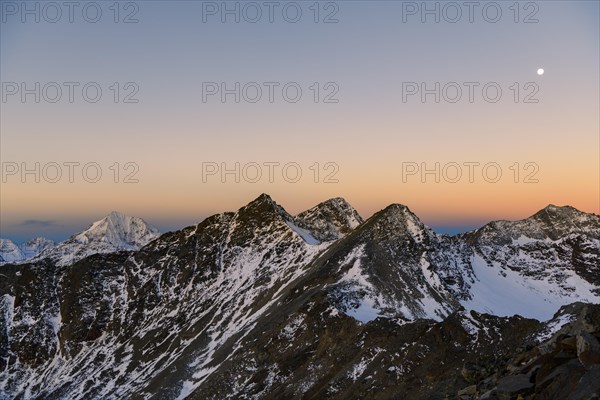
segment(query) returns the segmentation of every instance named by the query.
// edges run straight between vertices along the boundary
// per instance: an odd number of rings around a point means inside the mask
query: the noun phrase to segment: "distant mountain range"
[[[7,262],[22,262],[26,260],[31,259],[41,254],[46,250],[55,246],[57,244],[53,241],[42,237],[37,237],[27,242],[19,245],[18,245],[8,239],[0,239],[0,263]]]
[[[137,250],[160,235],[159,230],[139,218],[127,216],[121,213],[113,211],[106,217],[93,223],[89,228],[82,232],[75,234],[65,241],[57,243],[42,237],[38,237],[18,246],[8,239],[0,239],[0,262],[23,263],[49,258],[60,265],[64,265],[75,262],[92,254],[107,253],[128,250]]]
[[[587,399],[600,390],[600,290],[600,217],[568,207],[549,206],[522,221],[496,221],[470,232],[454,236],[436,234],[405,206],[394,204],[365,220],[342,198],[331,199],[293,217],[265,194],[237,211],[214,215],[196,225],[162,235],[141,220],[114,213],[57,246],[49,246],[24,263],[5,263],[0,270],[0,397],[66,399],[449,399],[530,399]],[[2,243],[3,255],[13,254],[11,245]]]

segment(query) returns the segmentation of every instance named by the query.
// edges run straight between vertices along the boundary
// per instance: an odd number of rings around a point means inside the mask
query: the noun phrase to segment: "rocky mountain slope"
[[[453,237],[433,233],[406,206],[392,205],[364,221],[344,199],[332,199],[294,217],[264,194],[236,212],[219,214],[180,231],[167,233],[136,251],[91,255],[71,263],[50,253],[31,263],[0,266],[0,398],[89,399],[355,399],[442,399],[460,396],[503,396],[502,380],[512,374],[515,354],[540,346],[563,326],[583,325],[596,311],[581,316],[567,307],[599,308],[595,305],[568,306],[553,318],[560,306],[578,301],[599,303],[597,277],[600,221],[596,215],[560,208],[543,211],[524,221],[492,223],[476,231]],[[149,237],[135,224],[126,225],[121,218],[93,225],[93,233],[119,226],[133,238]],[[578,368],[572,380],[575,387],[597,365],[595,361]],[[85,255],[85,244],[98,244],[95,233],[70,244],[82,246],[77,254]],[[509,282],[517,292],[493,290]],[[589,359],[596,360],[593,339],[591,343]],[[585,332],[598,336],[592,327]],[[514,298],[527,293],[527,300]]]
[[[559,307],[577,301],[598,302],[600,291],[600,216],[583,213],[571,207],[558,207],[550,205],[531,217],[520,221],[501,221],[493,222],[477,230],[460,235],[457,241],[462,250],[464,262],[456,263],[459,267],[453,270],[455,280],[464,282],[464,287],[455,289],[455,293],[466,308],[498,315],[508,315],[519,314],[543,320],[551,318]]]

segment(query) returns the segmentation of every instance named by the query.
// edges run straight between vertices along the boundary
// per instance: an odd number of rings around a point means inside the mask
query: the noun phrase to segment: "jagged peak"
[[[159,236],[159,230],[142,219],[138,217],[129,216],[117,211],[111,211],[107,216],[91,224],[91,226],[82,232],[74,235],[69,239],[82,243],[87,243],[91,241],[100,241],[109,243],[120,246],[126,244],[137,245],[141,243],[145,244],[149,241]]]
[[[408,219],[414,220],[420,222],[420,219],[410,210],[408,206],[401,204],[397,203],[393,203],[388,206],[382,210],[375,214],[381,217],[392,218],[403,220]]]
[[[237,214],[254,214],[266,216],[265,214],[279,215],[287,219],[291,218],[290,214],[281,206],[274,201],[270,195],[263,193],[252,201],[238,210]]]
[[[265,193],[262,193],[255,199],[248,204],[259,203],[276,204],[276,203],[272,198],[271,196]]]

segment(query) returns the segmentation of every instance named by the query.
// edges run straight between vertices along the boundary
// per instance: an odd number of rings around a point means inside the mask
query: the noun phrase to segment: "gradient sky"
[[[12,95],[0,104],[0,157],[4,169],[11,162],[33,167],[34,163],[97,162],[104,173],[99,183],[87,183],[76,170],[75,182],[35,183],[33,177],[8,176],[0,190],[0,236],[22,241],[40,234],[60,241],[114,210],[141,217],[165,231],[197,223],[209,214],[237,209],[265,191],[293,214],[331,197],[344,196],[365,218],[391,203],[405,204],[437,231],[454,232],[497,219],[521,219],[550,204],[571,205],[587,212],[600,213],[600,13],[598,1],[539,1],[535,24],[521,21],[534,9],[520,1],[520,23],[514,23],[513,1],[499,1],[503,13],[498,23],[486,22],[479,7],[471,24],[465,7],[460,21],[434,23],[432,15],[422,24],[419,15],[402,17],[406,1],[338,1],[337,23],[313,23],[312,1],[298,2],[304,14],[298,23],[285,22],[279,7],[271,24],[265,15],[258,23],[221,21],[219,15],[203,17],[203,1],[137,1],[136,23],[113,23],[112,1],[99,1],[103,13],[99,23],[85,22],[78,7],[70,24],[66,15],[55,24],[7,14],[5,0],[0,28],[0,76],[2,83],[97,82],[103,89],[102,99],[94,104],[84,101],[78,89],[72,104],[64,98],[57,103],[26,101]],[[282,82],[297,82],[303,89],[302,99],[294,104],[285,102],[277,90],[274,103],[220,102],[217,96],[203,103],[202,82]],[[498,103],[487,103],[476,88],[474,102],[435,103],[431,95],[424,104],[415,96],[403,103],[402,83],[497,82],[504,91]],[[274,182],[234,182],[231,175],[225,183],[213,176],[203,183],[202,162],[233,163],[296,162],[303,168],[300,182],[287,183],[277,169]],[[471,183],[464,174],[458,184],[410,175],[403,183],[402,169],[405,162],[436,164],[475,162],[500,164],[503,174],[499,183],[487,183],[478,169]],[[136,104],[114,103],[109,85],[134,81],[139,88]],[[111,164],[137,163],[139,183],[113,183]],[[338,103],[314,103],[309,85],[336,82]],[[539,86],[538,104],[514,102],[510,86],[518,81],[521,101],[527,91],[522,88],[531,81]],[[336,163],[338,183],[323,183],[326,162]],[[524,183],[526,163],[536,163],[538,183]],[[316,184],[310,166],[320,162],[321,174]],[[320,1],[321,19],[334,8]],[[512,165],[520,165],[519,182],[515,184]],[[135,9],[122,7],[119,19]]]

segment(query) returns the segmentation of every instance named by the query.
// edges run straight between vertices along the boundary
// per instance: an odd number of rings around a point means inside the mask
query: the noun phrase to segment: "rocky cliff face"
[[[137,250],[87,256],[71,263],[49,255],[31,263],[1,266],[0,297],[0,398],[97,399],[191,399],[372,398],[437,399],[454,398],[464,389],[474,398],[499,386],[519,350],[538,347],[556,332],[558,324],[584,324],[589,318],[565,311],[546,322],[526,318],[533,313],[528,304],[514,303],[512,292],[486,292],[483,288],[510,282],[527,293],[535,282],[549,290],[535,292],[535,296],[556,299],[554,310],[581,297],[598,303],[594,252],[598,247],[597,216],[586,214],[591,226],[579,224],[577,229],[560,219],[548,219],[546,237],[527,225],[520,228],[486,228],[456,237],[439,236],[426,227],[406,206],[392,205],[363,222],[354,209],[342,199],[332,199],[294,217],[264,194],[238,211],[211,216],[197,225],[163,235]],[[529,249],[533,239],[536,245],[555,243],[562,250],[523,263],[514,249]],[[93,226],[92,231],[118,228],[119,237],[145,238],[144,231],[119,219]],[[575,356],[585,370],[580,380],[596,365],[593,351],[585,363]],[[487,306],[493,312],[505,303],[515,308],[516,313],[482,313]],[[83,246],[78,254],[85,254],[85,244],[96,244],[93,233],[77,243]]]
[[[581,303],[575,303],[561,308],[550,321],[534,332],[525,340],[523,344],[515,349],[507,361],[491,368],[482,360],[463,370],[463,374],[471,385],[457,392],[457,397],[462,400],[495,399],[579,399],[591,400],[600,398],[600,306]]]

